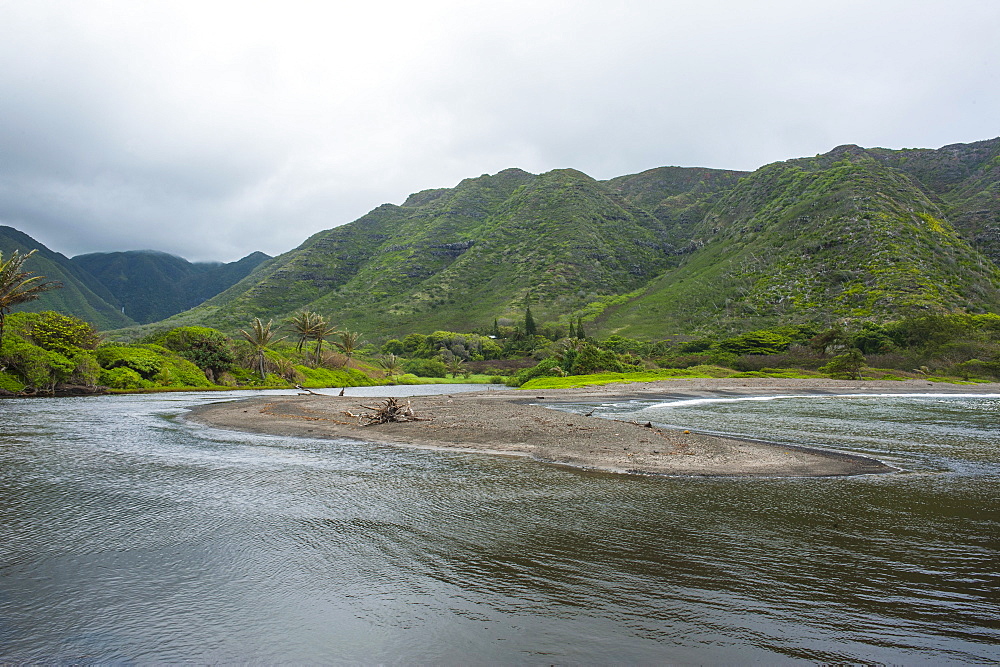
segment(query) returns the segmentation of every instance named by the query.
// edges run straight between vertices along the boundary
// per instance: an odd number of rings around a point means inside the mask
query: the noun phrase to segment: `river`
[[[683,400],[625,401],[599,406],[597,414],[865,453],[901,468],[901,473],[847,478],[793,479],[647,478],[579,471],[516,458],[227,432],[194,425],[182,419],[188,407],[237,396],[197,393],[0,401],[0,662],[529,663],[987,663],[1000,661],[1000,396],[805,396],[751,400]],[[445,385],[415,390],[455,392],[464,388]]]

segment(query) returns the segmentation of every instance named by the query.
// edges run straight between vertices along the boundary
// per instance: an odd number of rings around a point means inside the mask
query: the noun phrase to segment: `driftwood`
[[[433,418],[420,417],[415,414],[409,400],[404,404],[398,400],[391,397],[374,406],[359,406],[373,412],[367,413],[355,414],[349,411],[344,411],[344,414],[357,419],[359,425],[364,426],[394,422],[429,421]]]

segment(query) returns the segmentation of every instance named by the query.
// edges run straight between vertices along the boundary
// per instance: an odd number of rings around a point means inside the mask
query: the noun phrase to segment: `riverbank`
[[[289,436],[352,439],[417,447],[529,457],[544,462],[605,471],[657,475],[736,476],[826,476],[883,473],[895,470],[874,459],[831,451],[724,437],[569,413],[542,406],[568,402],[605,402],[613,400],[753,395],[881,393],[1000,393],[1000,384],[958,385],[924,382],[754,379],[693,379],[546,391],[533,394],[517,391],[493,391],[408,398],[416,414],[429,420],[362,427],[348,413],[368,412],[362,405],[375,405],[379,399],[323,395],[273,396],[204,405],[190,412],[190,420],[214,427]]]

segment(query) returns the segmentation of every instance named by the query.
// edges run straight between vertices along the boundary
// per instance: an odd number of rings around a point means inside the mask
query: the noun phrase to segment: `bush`
[[[688,354],[705,352],[711,348],[714,344],[714,340],[702,338],[682,343],[677,347],[677,351],[684,354]]]
[[[564,371],[560,368],[557,360],[549,358],[539,362],[536,366],[520,371],[515,375],[507,379],[506,384],[513,387],[518,387],[528,381],[537,377],[548,376],[560,376],[564,375]]]
[[[447,367],[445,363],[439,359],[414,359],[404,363],[404,372],[422,377],[428,377],[445,378],[447,374]]]
[[[717,346],[719,350],[737,355],[765,355],[778,353],[788,349],[794,341],[790,336],[770,330],[759,330],[721,341]]]
[[[92,351],[78,350],[67,358],[73,363],[73,369],[71,374],[67,381],[74,384],[91,386],[96,384],[101,370],[102,370],[97,361],[96,356]]]
[[[146,380],[152,379],[163,367],[164,361],[161,355],[150,349],[126,346],[110,345],[99,348],[96,352],[97,359],[102,367],[109,370],[119,368],[128,368],[134,371]],[[159,348],[165,351],[167,348]]]
[[[872,354],[890,351],[894,346],[893,341],[885,327],[871,322],[865,322],[862,326],[861,330],[850,336],[850,345],[865,354]]]
[[[400,356],[404,354],[406,350],[403,341],[396,339],[390,339],[383,344],[380,349],[382,354],[393,354]]]
[[[957,364],[950,370],[951,374],[959,376],[964,380],[975,379],[997,379],[1000,375],[1000,361],[994,361],[990,362],[977,359],[972,359]]]
[[[100,373],[99,379],[99,383],[104,386],[114,389],[136,389],[152,387],[152,383],[142,378],[137,372],[130,368],[125,366],[122,366],[105,370]]]
[[[585,344],[573,360],[571,369],[568,369],[571,374],[592,374],[602,372],[612,372],[621,373],[627,370],[638,370],[634,368],[629,368],[621,361],[616,353],[610,350],[603,350],[591,344]]]
[[[200,369],[211,372],[213,378],[231,370],[235,366],[236,358],[231,339],[218,330],[206,327],[189,326],[176,328],[157,336],[157,340],[163,347],[176,352],[196,365]]]
[[[360,371],[353,369],[339,369],[311,368],[304,366],[296,366],[296,368],[305,378],[302,386],[316,388],[326,387],[369,386],[376,384],[370,377]]]
[[[799,368],[815,370],[829,361],[821,355],[808,347],[795,345],[785,352],[771,355],[743,355],[737,358],[732,366],[736,370],[749,372],[762,370],[766,368]]]
[[[23,382],[13,375],[4,371],[0,371],[0,390],[3,390],[15,393],[25,390],[26,384]]]
[[[99,342],[99,335],[92,325],[81,319],[51,311],[46,311],[39,313],[19,313],[15,325],[22,332],[22,336],[44,349],[57,352],[69,356],[79,349],[92,350],[96,348]]]
[[[0,367],[4,367],[26,385],[40,388],[50,386],[58,382],[63,382],[71,376],[75,367],[75,363],[59,352],[46,350],[15,335],[6,335],[0,350]]]
[[[191,361],[178,357],[169,357],[164,359],[163,366],[153,379],[158,384],[162,386],[203,387],[211,385],[203,371]]]
[[[645,341],[641,341],[617,335],[612,335],[605,339],[598,342],[598,346],[603,349],[612,351],[621,354],[629,353],[639,356],[644,356],[648,354],[651,348],[651,344]]]
[[[861,370],[865,365],[865,358],[861,351],[856,349],[852,349],[845,353],[834,357],[830,362],[819,369],[820,371],[828,373],[831,377],[839,379],[861,379]]]

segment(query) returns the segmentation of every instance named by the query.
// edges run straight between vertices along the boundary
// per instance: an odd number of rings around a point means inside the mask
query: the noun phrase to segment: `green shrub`
[[[188,387],[205,387],[210,385],[205,373],[191,361],[177,356],[172,356],[164,359],[160,371],[152,378],[159,386]]]
[[[639,356],[644,356],[648,354],[651,348],[651,344],[645,341],[641,341],[617,335],[613,335],[597,343],[600,348],[622,354],[630,353]]]
[[[684,354],[688,354],[705,352],[711,348],[714,344],[714,340],[702,338],[682,343],[677,347],[677,351]]]
[[[99,383],[104,386],[114,389],[121,389],[126,390],[153,387],[152,383],[143,379],[134,369],[124,366],[103,370],[99,376]]]
[[[422,377],[428,377],[445,378],[447,374],[447,367],[445,363],[439,359],[414,359],[404,363],[404,371],[411,374]]]
[[[762,354],[774,354],[788,349],[794,340],[789,336],[772,330],[759,330],[724,340],[719,342],[717,346],[719,350],[737,355]]]
[[[272,373],[267,373],[264,379],[262,384],[266,386],[272,386],[279,387],[288,386],[289,382],[280,376],[276,374]]]
[[[58,352],[46,350],[25,340],[19,336],[6,335],[0,348],[0,367],[6,367],[6,372],[11,373],[26,385],[41,388],[65,381],[72,375],[75,365],[70,359]]]
[[[580,374],[592,374],[602,372],[613,372],[620,373],[636,369],[624,364],[616,353],[610,350],[604,350],[587,342],[576,355],[568,372],[575,375]]]
[[[99,342],[99,335],[92,325],[81,319],[51,311],[46,311],[39,313],[16,313],[10,316],[12,329],[18,330],[19,334],[41,348],[70,356],[78,349],[91,350],[96,348]]]
[[[960,377],[964,380],[977,379],[995,379],[1000,377],[1000,361],[984,361],[977,359],[971,359],[957,364],[951,369],[951,373]]]
[[[894,346],[892,338],[886,328],[880,325],[866,321],[862,326],[861,330],[855,333],[850,336],[850,346],[858,349],[865,354],[875,354],[890,351]]]
[[[96,352],[97,360],[102,367],[108,370],[125,367],[134,371],[146,380],[150,380],[163,369],[164,361],[162,355],[147,348],[156,346],[133,347],[129,346],[108,345],[99,348]],[[166,351],[166,347],[160,349]]]
[[[232,340],[220,331],[207,327],[190,326],[176,328],[158,336],[156,341],[164,347],[178,353],[201,369],[211,372],[213,378],[231,370],[235,366],[236,358]]]
[[[90,386],[97,384],[98,377],[102,369],[98,363],[95,354],[90,351],[79,349],[68,357],[73,365],[73,369],[71,374],[67,381],[71,383]]]
[[[301,365],[295,367],[306,378],[301,384],[305,387],[316,388],[327,387],[370,386],[377,384],[369,376],[355,369],[338,369],[314,368]]]
[[[4,371],[0,371],[0,390],[5,390],[11,392],[21,392],[26,386],[23,382],[13,375]]]
[[[520,371],[506,380],[506,385],[514,387],[518,387],[532,379],[545,376],[561,376],[566,373],[561,369],[557,360],[551,358],[543,360],[533,367],[526,369]]]
[[[405,352],[404,342],[397,339],[390,339],[383,344],[380,349],[382,354],[393,354],[399,356],[403,355]]]
[[[841,379],[861,379],[861,370],[865,365],[865,359],[860,350],[852,349],[845,353],[834,357],[829,363],[819,369],[820,371],[828,373],[832,378]]]

